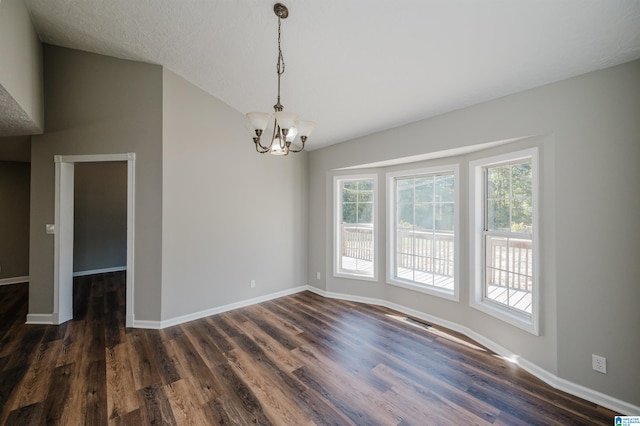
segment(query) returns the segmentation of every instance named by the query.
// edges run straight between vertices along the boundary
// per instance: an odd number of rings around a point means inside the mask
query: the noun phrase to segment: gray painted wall
[[[24,0],[3,0],[0,4],[0,59],[0,87],[9,94],[11,99],[7,98],[3,107],[3,113],[12,115],[15,119],[14,124],[24,124],[24,131],[7,133],[13,135],[39,133],[43,130],[44,120],[43,93],[42,54],[41,44],[33,26]],[[0,123],[5,122],[5,117],[0,119]],[[24,117],[22,113],[26,114],[26,122]]]
[[[0,279],[29,276],[29,203],[30,163],[0,161],[0,210]]]
[[[640,351],[640,261],[640,221],[640,167],[640,60],[592,73],[315,151],[310,153],[309,283],[327,291],[385,299],[466,326],[550,372],[560,377],[636,405],[640,404],[640,366],[637,355]],[[469,307],[468,237],[468,217],[462,216],[461,301],[456,303],[384,284],[384,251],[378,283],[339,279],[331,276],[332,264],[331,179],[338,168],[448,150],[531,135],[540,137],[517,143],[517,147],[539,146],[541,150],[542,182],[541,336],[537,337],[497,320]],[[460,162],[462,183],[467,186],[468,161],[509,149],[504,145],[487,151],[425,163]],[[591,370],[591,353],[608,357],[608,375]],[[382,244],[379,249],[384,250],[385,210],[379,209]],[[461,211],[466,212],[468,190],[463,186]],[[374,169],[383,179],[386,169]],[[321,281],[315,278],[316,271],[323,272]]]
[[[162,318],[168,319],[292,288],[306,284],[307,268],[307,152],[283,157],[257,154],[252,141],[244,129],[245,119],[243,115],[165,68],[163,90],[163,193]],[[256,288],[250,289],[251,279],[256,279]]]
[[[74,272],[90,271],[108,268],[126,266],[127,260],[127,162],[97,162],[95,163],[77,163],[74,168],[74,260]]]
[[[8,137],[0,137],[0,161],[30,162],[31,142],[31,136],[10,136]]]
[[[44,45],[44,59],[46,122],[46,134],[32,137],[30,259],[30,277],[29,314],[51,314],[53,307],[53,236],[45,234],[45,224],[54,222],[54,155],[102,154],[136,152],[135,289],[134,313],[137,320],[160,321],[162,234],[162,70],[159,66],[118,59],[49,45]]]

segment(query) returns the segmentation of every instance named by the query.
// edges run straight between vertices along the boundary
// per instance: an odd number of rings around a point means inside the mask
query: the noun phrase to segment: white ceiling
[[[286,66],[282,89],[282,103],[287,111],[293,111],[319,124],[307,145],[311,150],[588,72],[640,58],[640,0],[283,0],[291,14],[282,23],[282,45]],[[123,58],[161,64],[240,111],[271,111],[276,98],[277,19],[272,10],[273,0],[26,0],[39,36],[44,42]]]

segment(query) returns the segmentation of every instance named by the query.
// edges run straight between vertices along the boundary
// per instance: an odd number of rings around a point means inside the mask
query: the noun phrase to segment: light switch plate
[[[53,224],[46,224],[45,226],[45,230],[46,234],[54,234],[55,232],[55,225]]]

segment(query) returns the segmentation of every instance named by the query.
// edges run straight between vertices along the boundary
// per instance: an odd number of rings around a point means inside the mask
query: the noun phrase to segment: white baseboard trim
[[[161,321],[136,320],[133,320],[133,328],[150,329],[156,329],[158,330],[163,328],[161,325]]]
[[[73,277],[76,277],[92,275],[111,272],[126,271],[127,267],[125,266],[115,266],[117,267],[113,267],[91,270],[89,270],[73,272]]]
[[[5,285],[15,284],[29,282],[30,277],[28,276],[21,276],[19,277],[13,277],[0,279],[0,286]]]
[[[51,325],[55,325],[54,318],[54,314],[28,314],[26,320],[26,324]]]
[[[513,363],[555,388],[607,408],[624,415],[637,415],[640,411],[640,407],[575,383],[557,376],[516,354],[465,326],[424,313],[389,301],[326,291],[312,286],[307,286],[307,290],[324,297],[382,306],[458,332],[472,339]]]
[[[308,290],[308,286],[301,286],[274,293],[221,306],[169,319],[160,321],[148,321],[134,320],[133,323],[135,328],[160,329],[176,325],[214,315],[236,309],[282,297]]]

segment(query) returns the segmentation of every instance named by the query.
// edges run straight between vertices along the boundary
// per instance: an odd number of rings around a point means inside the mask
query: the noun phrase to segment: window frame
[[[378,281],[378,260],[379,256],[377,232],[378,228],[378,175],[374,173],[372,174],[342,175],[334,176],[333,181],[333,267],[333,277],[353,279],[368,281]],[[359,273],[340,270],[340,259],[342,255],[340,234],[342,219],[342,193],[340,190],[341,182],[348,181],[360,181],[363,180],[373,180],[373,186],[372,190],[373,196],[373,210],[372,233],[373,257],[372,275],[361,274]]]
[[[390,172],[386,173],[386,188],[387,198],[386,202],[387,214],[386,238],[387,242],[386,260],[387,270],[386,283],[395,286],[454,301],[459,301],[459,288],[460,266],[459,258],[460,248],[460,186],[459,163],[436,166],[432,166],[415,169]],[[443,173],[452,173],[454,180],[454,205],[453,240],[454,244],[453,267],[453,292],[431,285],[423,285],[407,280],[398,279],[395,275],[396,257],[396,198],[395,183],[398,178],[407,178],[419,176],[431,176]]]
[[[535,335],[539,335],[540,285],[540,272],[539,262],[540,245],[539,241],[540,227],[539,214],[540,210],[539,199],[540,184],[539,179],[539,149],[536,147],[473,160],[469,164],[469,219],[470,239],[469,243],[470,287],[470,306],[476,309]],[[533,275],[532,280],[532,313],[528,314],[524,312],[499,303],[485,297],[485,278],[487,264],[486,259],[485,236],[499,233],[486,230],[487,198],[484,171],[487,167],[512,164],[525,159],[530,159],[532,175],[532,230],[531,234],[532,248]],[[507,231],[502,234],[515,238],[524,234]]]

